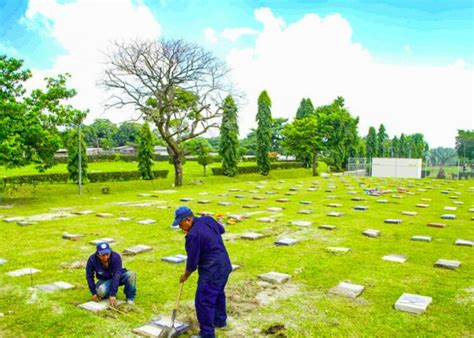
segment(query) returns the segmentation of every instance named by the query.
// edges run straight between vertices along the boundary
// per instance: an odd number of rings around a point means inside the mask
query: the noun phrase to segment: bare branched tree
[[[222,103],[225,97],[233,91],[229,79],[229,70],[225,64],[200,46],[180,40],[162,40],[157,41],[144,41],[118,42],[114,43],[112,51],[106,55],[107,60],[105,74],[102,83],[112,94],[107,106],[119,108],[130,105],[135,107],[144,119],[154,123],[166,143],[175,168],[175,186],[181,186],[183,182],[183,174],[182,167],[184,154],[183,143],[203,134],[211,128],[218,127],[221,115]]]

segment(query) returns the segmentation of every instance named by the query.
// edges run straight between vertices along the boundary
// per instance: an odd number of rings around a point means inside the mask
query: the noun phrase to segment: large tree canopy
[[[85,114],[69,105],[64,104],[64,100],[72,98],[77,92],[73,89],[68,89],[66,83],[68,75],[59,75],[55,78],[46,78],[46,90],[35,89],[28,96],[23,84],[32,76],[31,71],[22,69],[23,61],[8,57],[0,54],[0,163],[10,167],[21,166],[31,163],[36,163],[39,170],[44,170],[54,165],[54,153],[62,146],[62,142],[58,127],[67,125]]]
[[[203,134],[211,128],[218,127],[221,114],[223,98],[232,92],[228,78],[228,69],[225,64],[199,46],[179,40],[164,40],[157,41],[143,41],[137,40],[129,42],[115,43],[113,50],[108,56],[107,66],[102,84],[113,92],[108,106],[120,108],[129,105],[133,106],[150,121],[154,123],[167,146],[175,167],[175,186],[181,186],[183,177],[182,164],[184,154],[183,144],[187,141]]]
[[[474,158],[474,130],[458,130],[458,134],[456,137],[456,149],[459,157],[464,160],[468,159],[472,161]]]

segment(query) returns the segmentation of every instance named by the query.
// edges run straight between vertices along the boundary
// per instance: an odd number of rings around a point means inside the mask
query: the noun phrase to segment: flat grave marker
[[[110,244],[110,243],[114,243],[116,241],[112,238],[102,238],[100,239],[94,240],[90,242],[90,244],[95,245],[100,244],[98,243],[106,242]]]
[[[81,234],[76,234],[64,233],[62,237],[64,239],[72,240],[76,241],[74,240],[79,240],[81,238],[85,236]]]
[[[358,297],[363,291],[365,287],[361,285],[354,284],[346,282],[340,282],[338,285],[330,289],[329,292],[331,294],[339,295],[347,297],[354,299]]]
[[[275,202],[284,203],[289,202],[289,199],[285,198],[280,198],[275,200],[277,201]]]
[[[134,218],[131,217],[120,217],[116,219],[121,222],[130,221]]]
[[[387,199],[380,199],[376,200],[377,203],[381,203],[385,204],[389,202]]]
[[[197,203],[200,204],[210,204],[210,200],[198,200]]]
[[[258,205],[250,204],[246,204],[241,207],[248,209],[253,209],[261,207]]]
[[[446,206],[445,205],[444,210],[449,211],[456,211],[457,209],[457,207]]]
[[[474,246],[474,241],[459,239],[458,238],[455,242],[455,245],[460,246],[470,246],[470,247]]]
[[[40,272],[42,270],[40,270],[33,268],[25,268],[21,269],[8,272],[6,274],[11,277],[18,277],[26,275],[28,275]]]
[[[218,205],[221,206],[230,206],[233,204],[230,202],[226,201],[225,201],[218,202]]]
[[[336,226],[332,225],[319,225],[318,227],[319,229],[328,230],[335,230],[336,228]]]
[[[161,260],[165,262],[171,263],[178,264],[185,262],[187,260],[187,256],[186,255],[178,254],[177,255],[167,256],[163,257]]]
[[[364,211],[368,210],[368,206],[363,206],[360,205],[356,206],[352,209],[359,211]]]
[[[309,209],[301,209],[300,211],[299,209],[297,213],[300,214],[306,214],[306,215],[314,213],[313,212],[313,211]]]
[[[340,217],[344,215],[343,213],[339,212],[331,212],[327,213],[327,216],[332,217]]]
[[[431,236],[427,236],[415,235],[417,236],[412,236],[411,239],[413,241],[427,242],[431,242],[432,241],[432,237]]]
[[[8,262],[6,259],[2,258],[0,258],[0,265],[4,264]]]
[[[385,218],[384,223],[391,224],[398,224],[402,223],[402,220],[398,219],[386,219]]]
[[[82,210],[78,211],[72,212],[73,214],[80,215],[86,215],[94,213],[94,211],[92,210]]]
[[[457,268],[461,266],[461,262],[457,261],[442,259],[438,259],[434,264],[435,267],[444,268],[452,270],[456,270]]]
[[[428,208],[429,206],[429,204],[422,203],[418,203],[417,205],[416,203],[416,207],[421,208]]]
[[[265,237],[263,234],[252,232],[247,232],[249,233],[242,234],[240,237],[240,238],[250,240],[257,240],[262,238]]]
[[[365,201],[365,198],[359,197],[352,197],[351,200],[354,201]]]
[[[342,204],[338,203],[331,203],[327,204],[327,207],[331,207],[338,208],[342,206]]]
[[[268,217],[264,217],[260,218],[257,218],[256,221],[264,223],[274,223],[276,220],[274,218]]]
[[[342,247],[327,247],[326,250],[327,251],[334,254],[342,254],[350,252],[351,250],[350,248]]]
[[[97,218],[98,217],[103,218],[113,217],[113,214],[109,213],[96,213]]]
[[[279,284],[283,283],[287,281],[291,278],[291,276],[287,274],[276,272],[267,272],[269,273],[262,274],[257,277],[262,280],[271,283],[275,283]]]
[[[143,326],[133,329],[132,333],[142,336],[155,338],[162,337],[163,333],[163,329],[159,327],[152,325],[143,325]]]
[[[278,245],[279,246],[288,246],[295,245],[298,241],[298,240],[290,238],[285,237],[285,238],[278,239],[274,244]]]
[[[402,211],[402,214],[408,216],[417,216],[418,213],[413,211]]]
[[[267,208],[267,211],[274,212],[278,212],[283,210],[283,208],[279,207],[271,207]]]
[[[447,225],[443,223],[431,222],[432,223],[428,223],[427,226],[431,227],[440,228],[445,228]]]
[[[189,202],[193,200],[192,198],[186,197],[182,197],[184,198],[180,198],[180,202]]]
[[[155,224],[156,222],[156,220],[150,219],[146,219],[138,221],[138,224],[145,225]]]
[[[84,309],[95,313],[107,310],[108,306],[105,304],[98,302],[91,301],[81,304],[80,304],[77,306]]]
[[[300,201],[299,204],[305,205],[309,205],[313,203],[314,202],[308,201]]]
[[[407,261],[407,256],[405,255],[394,254],[390,254],[382,257],[382,260],[399,263],[405,263],[406,259]]]
[[[153,247],[145,245],[141,245],[141,244],[126,249],[123,251],[123,255],[133,256],[134,255],[145,252],[150,251],[154,248]]]
[[[153,325],[162,329],[170,328],[171,326],[171,318],[166,316],[162,316],[164,317],[154,319],[149,322]],[[174,328],[176,329],[176,333],[175,335],[176,337],[184,333],[189,330],[190,326],[186,323],[176,320],[174,322]]]
[[[294,220],[289,222],[291,223],[289,224],[301,227],[308,227],[312,225],[314,223],[310,221],[296,220]]]
[[[456,215],[452,214],[445,214],[441,215],[441,217],[442,219],[453,220],[456,218]]]
[[[75,287],[71,284],[65,282],[59,281],[60,282],[56,282],[49,284],[43,284],[34,286],[34,288],[42,291],[49,292],[54,292],[60,290],[65,290],[74,288]]]
[[[363,235],[368,236],[366,237],[376,238],[380,236],[380,230],[371,229],[367,229],[363,231]]]
[[[396,302],[394,306],[395,309],[398,310],[415,314],[420,314],[426,311],[427,308],[432,301],[431,297],[424,296],[406,293],[403,293],[400,297]]]

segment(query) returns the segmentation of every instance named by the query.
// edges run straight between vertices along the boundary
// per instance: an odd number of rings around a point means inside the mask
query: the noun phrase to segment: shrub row
[[[1,180],[2,186],[11,185],[33,184],[44,183],[68,183],[69,178],[67,173],[54,173],[52,174],[40,174],[5,177]],[[118,181],[138,180],[141,178],[139,171],[125,171],[121,172],[95,172],[87,174],[88,181],[93,183],[97,182]],[[168,174],[168,170],[155,170],[153,173],[155,178],[166,178]]]
[[[133,162],[138,162],[138,155],[131,155],[115,154],[107,155],[101,154],[103,155],[87,155],[87,163],[98,162],[112,162],[116,161]],[[155,154],[154,161],[168,161],[170,156],[165,155],[161,155]],[[58,163],[67,163],[67,157],[56,157],[55,160]]]
[[[271,168],[272,170],[279,169],[285,169],[302,168],[303,164],[299,162],[282,162],[280,163],[271,163]],[[245,166],[241,167],[238,167],[238,173],[240,174],[256,173],[260,172],[258,166]],[[211,168],[213,173],[213,175],[223,175],[223,169],[219,167],[217,168]]]

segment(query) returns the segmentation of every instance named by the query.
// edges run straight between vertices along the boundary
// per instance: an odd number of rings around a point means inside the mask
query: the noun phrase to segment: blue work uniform
[[[226,326],[227,315],[226,312],[226,299],[224,290],[230,273],[232,269],[231,263],[226,249],[221,236],[225,231],[224,227],[211,217],[194,217],[191,228],[186,236],[186,241],[187,263],[186,270],[193,273],[197,268],[199,275],[195,299],[195,304],[197,316],[200,324],[200,337],[215,337],[214,328]]]
[[[117,253],[112,251],[110,254],[108,268],[105,268],[96,254],[92,254],[87,261],[86,270],[86,277],[89,289],[92,295],[96,294],[102,298],[106,298],[110,296],[115,297],[120,285],[125,285],[124,292],[126,294],[127,300],[134,300],[136,292],[136,278],[134,273],[122,267],[122,261],[120,255]],[[94,278],[95,276],[98,280],[96,285]]]

